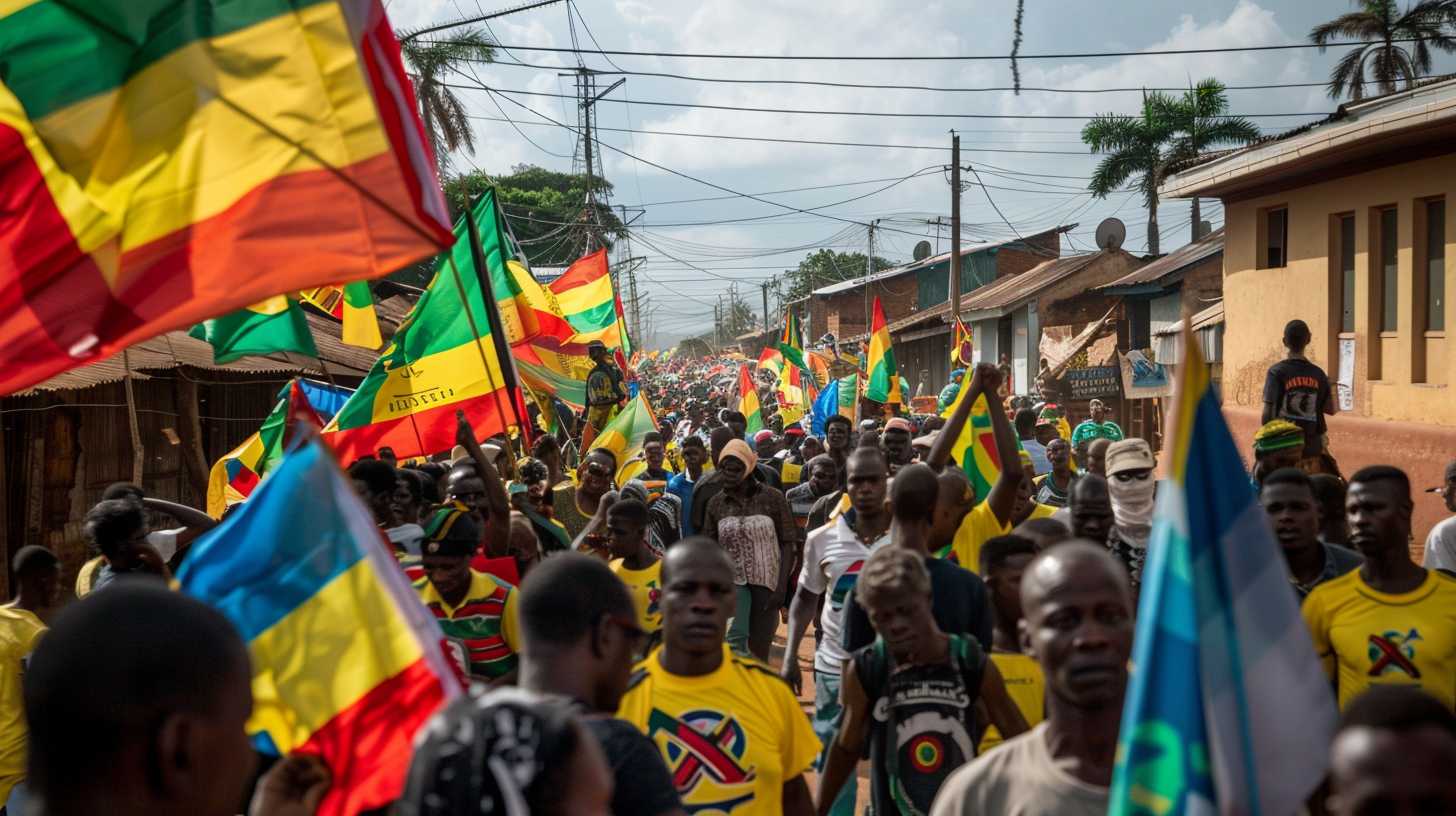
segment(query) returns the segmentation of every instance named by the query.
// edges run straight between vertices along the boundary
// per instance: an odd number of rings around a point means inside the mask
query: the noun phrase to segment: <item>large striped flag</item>
[[[279,295],[244,309],[204,321],[192,327],[189,336],[205,341],[213,347],[214,363],[224,364],[248,355],[293,352],[317,358],[318,352],[302,308],[290,297]]]
[[[329,816],[346,816],[387,805],[400,796],[416,733],[436,709],[461,693],[433,617],[422,605],[382,539],[372,517],[327,449],[315,437],[293,450],[240,510],[196,542],[177,577],[183,591],[218,608],[235,626],[247,645],[251,660],[253,711],[246,727],[257,750],[278,756],[293,752],[318,755],[328,767],[333,780],[317,812]]]
[[[658,430],[658,422],[651,405],[644,394],[640,394],[626,405],[594,438],[588,449],[604,448],[612,451],[618,464],[617,485],[623,484],[645,469],[645,463],[641,457],[646,433]]]
[[[1195,337],[1187,331],[1170,420],[1165,480],[1161,485],[1142,580],[1130,682],[1124,706],[1109,807],[1110,814],[1286,814],[1298,811],[1325,773],[1336,717],[1334,700],[1291,589],[1284,559],[1252,491]]]
[[[219,519],[228,507],[246,500],[264,477],[282,460],[291,422],[301,417],[317,426],[328,423],[347,400],[352,391],[295,377],[279,394],[275,406],[262,423],[260,429],[215,463],[210,470],[206,501],[207,513]]]
[[[796,366],[802,370],[810,370],[805,358],[798,315],[794,309],[788,308],[785,314],[785,323],[776,347],[782,355],[784,360]]]
[[[991,407],[985,395],[981,394],[972,405],[970,414],[952,448],[952,454],[965,472],[974,488],[977,502],[984,500],[1000,476],[1001,467],[990,414]],[[975,368],[968,368],[964,373],[956,398],[940,414],[948,419],[969,393],[969,384]]]
[[[623,348],[625,353],[630,354],[630,348],[624,348],[624,333],[620,330],[619,307],[609,270],[606,249],[601,249],[575,261],[563,275],[547,285],[553,294],[562,317],[575,334],[574,342],[583,346],[592,340],[601,340],[609,349]]]
[[[383,343],[372,294],[366,281],[355,281],[341,285],[330,285],[301,291],[298,297],[342,322],[341,339],[345,344],[377,350]]]
[[[739,391],[739,399],[737,410],[745,416],[747,423],[745,434],[750,436],[765,427],[762,415],[760,403],[756,387],[747,365],[741,365],[738,387]]]
[[[867,365],[868,377],[865,395],[867,399],[884,404],[904,402],[902,388],[885,316],[880,300],[877,296],[872,307],[872,322]]]
[[[0,374],[0,393],[10,393],[73,367],[104,358],[135,342],[287,293],[336,281],[382,276],[449,244],[448,215],[394,36],[379,0],[305,0],[219,4],[206,0],[163,2],[131,0],[22,0],[0,3],[0,306],[0,343],[9,361]]]
[[[323,436],[346,464],[389,445],[401,459],[447,451],[456,443],[456,410],[462,410],[480,439],[524,425],[525,408],[512,380],[509,353],[502,353],[504,333],[491,327],[492,298],[484,282],[484,271],[477,264],[470,227],[470,212],[455,224],[456,244],[437,264],[435,277],[352,397],[325,429]]]

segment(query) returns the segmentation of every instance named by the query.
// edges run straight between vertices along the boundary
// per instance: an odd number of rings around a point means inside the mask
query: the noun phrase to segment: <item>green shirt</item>
[[[1124,437],[1123,431],[1117,424],[1110,420],[1099,423],[1089,419],[1078,424],[1072,433],[1070,442],[1074,449],[1079,446],[1082,442],[1102,438],[1112,441],[1121,441]]]

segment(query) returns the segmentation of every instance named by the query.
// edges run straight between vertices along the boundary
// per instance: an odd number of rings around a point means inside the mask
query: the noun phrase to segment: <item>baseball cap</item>
[[[887,421],[884,427],[884,431],[900,431],[913,435],[915,432],[914,426],[909,420],[902,417],[894,417]]]
[[[1156,463],[1148,443],[1142,439],[1132,438],[1113,442],[1108,448],[1105,459],[1107,476],[1112,476],[1125,471],[1154,468]]]
[[[768,429],[764,429],[755,433],[753,439],[755,444],[760,444],[772,440],[774,437],[774,432]]]

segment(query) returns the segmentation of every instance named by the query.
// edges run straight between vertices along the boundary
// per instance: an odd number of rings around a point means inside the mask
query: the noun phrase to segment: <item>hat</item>
[[[887,421],[884,427],[885,432],[893,430],[900,431],[913,435],[915,431],[913,424],[907,419],[900,417],[894,417]]]
[[[603,341],[599,340],[590,340],[587,345],[588,351],[601,350],[605,351],[607,347]]]
[[[1305,443],[1304,432],[1300,427],[1291,422],[1281,419],[1275,419],[1263,425],[1255,435],[1253,445],[1256,454],[1268,453],[1295,448],[1302,448]]]
[[[1152,469],[1157,465],[1149,445],[1144,439],[1132,438],[1114,442],[1109,446],[1105,458],[1106,475],[1110,477],[1122,472],[1143,469]]]
[[[470,509],[460,502],[453,502],[442,506],[433,513],[425,526],[422,550],[424,555],[467,556],[473,555],[479,540],[479,531],[470,515]]]
[[[1105,408],[1105,404],[1102,400],[1097,398],[1094,398],[1090,400],[1088,405],[1089,411],[1095,407],[1100,407]]]
[[[747,471],[753,471],[757,463],[757,456],[744,440],[732,439],[721,450],[716,464],[721,468],[723,460],[727,457],[737,458],[744,464]]]
[[[767,429],[762,429],[755,433],[753,437],[754,444],[761,444],[765,442],[770,441],[774,438],[774,431]]]
[[[784,430],[784,436],[789,437],[804,436],[805,432],[801,426],[793,425]]]

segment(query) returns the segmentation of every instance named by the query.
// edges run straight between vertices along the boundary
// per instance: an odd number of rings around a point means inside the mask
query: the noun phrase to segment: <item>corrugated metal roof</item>
[[[1102,291],[1140,284],[1155,283],[1164,277],[1178,272],[1222,252],[1224,247],[1224,228],[1220,227],[1197,241],[1188,244],[1135,270],[1128,275],[1111,283],[1094,288],[1098,291]]]
[[[1043,290],[1081,270],[1103,255],[1100,251],[1082,255],[1072,256],[1048,261],[1023,273],[1003,278],[970,294],[961,304],[962,313],[1005,309],[1017,305],[1033,298]]]
[[[949,261],[952,252],[947,251],[921,260],[886,269],[869,276],[868,281],[875,282],[900,276]],[[1020,238],[1015,238],[969,245],[961,248],[962,257],[987,250],[1017,244],[1022,244],[1039,237],[1064,231],[1072,227],[1060,226]],[[813,290],[812,294],[818,296],[826,296],[856,289],[865,285],[866,278],[859,277]]]

